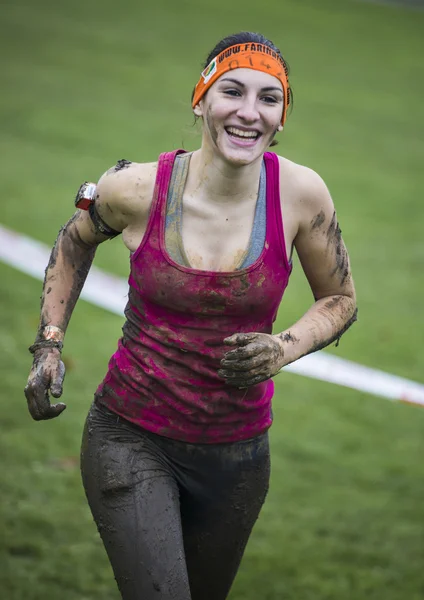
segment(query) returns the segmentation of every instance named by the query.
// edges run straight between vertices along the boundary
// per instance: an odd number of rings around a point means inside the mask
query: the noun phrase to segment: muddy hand
[[[282,340],[278,337],[270,334],[258,333],[239,333],[231,336],[225,339],[224,344],[236,347],[227,352],[221,361],[221,369],[217,372],[230,385],[242,388],[248,387],[269,379],[276,374],[284,363],[284,353]]]
[[[55,398],[59,398],[62,393],[62,389],[65,372],[65,366],[61,359],[60,350],[53,348],[38,349],[34,354],[34,359],[28,380],[27,385],[24,390],[28,405],[29,412],[34,420],[45,420],[54,418],[60,415],[66,407],[65,403],[50,404],[49,392]]]

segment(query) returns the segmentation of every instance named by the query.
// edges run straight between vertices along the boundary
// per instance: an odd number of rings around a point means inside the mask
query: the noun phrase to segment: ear
[[[203,115],[202,107],[201,104],[202,104],[201,101],[193,108],[193,111],[196,117],[202,117]]]

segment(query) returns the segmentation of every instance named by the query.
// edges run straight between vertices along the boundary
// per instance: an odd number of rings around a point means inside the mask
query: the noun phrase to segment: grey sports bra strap
[[[265,161],[263,160],[261,168],[259,187],[253,226],[248,248],[238,269],[242,269],[247,267],[254,263],[258,259],[262,252],[265,243],[266,233],[266,172]]]
[[[177,263],[187,267],[190,267],[184,248],[182,241],[182,204],[183,194],[188,172],[191,155],[191,153],[177,155],[175,160],[168,193],[165,226],[165,244],[167,252],[172,259]]]

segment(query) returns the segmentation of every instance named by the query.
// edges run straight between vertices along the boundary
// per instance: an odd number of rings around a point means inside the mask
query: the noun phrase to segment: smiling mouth
[[[262,134],[255,130],[244,130],[234,127],[230,126],[225,128],[225,130],[229,136],[235,139],[242,140],[248,142],[253,142],[257,140]]]

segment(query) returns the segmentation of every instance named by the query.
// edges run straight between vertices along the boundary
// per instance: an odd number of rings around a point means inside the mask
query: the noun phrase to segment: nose
[[[256,98],[245,96],[242,100],[237,111],[237,116],[244,121],[249,122],[247,123],[252,123],[256,121],[260,118],[259,112],[256,105]]]

